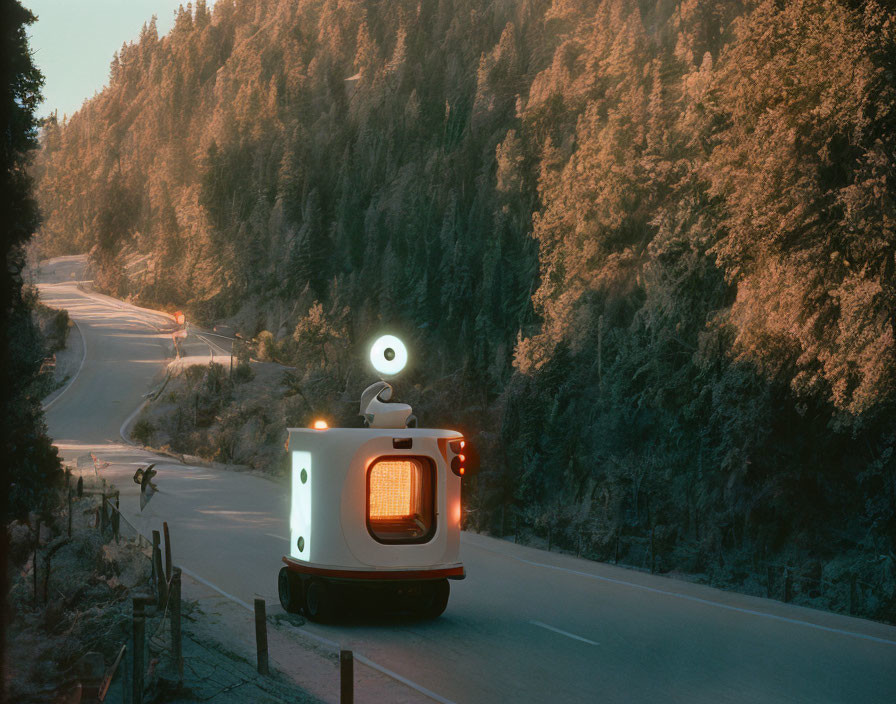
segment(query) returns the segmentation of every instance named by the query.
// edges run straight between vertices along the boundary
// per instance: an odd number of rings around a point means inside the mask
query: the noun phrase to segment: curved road
[[[302,630],[333,640],[434,693],[439,700],[458,702],[896,702],[896,627],[731,593],[464,533],[461,552],[469,578],[452,584],[452,597],[445,615],[435,622],[367,620],[331,626],[307,625]],[[160,492],[141,515],[131,475],[153,456],[123,443],[118,430],[143,400],[143,394],[161,378],[170,347],[169,318],[84,291],[74,284],[83,271],[84,257],[66,257],[43,263],[40,292],[47,305],[66,308],[83,333],[87,354],[79,375],[46,412],[50,433],[66,459],[73,460],[91,450],[112,464],[102,472],[122,490],[122,512],[146,535],[167,520],[176,539],[176,562],[244,603],[261,594],[271,606],[277,604],[276,577],[286,545],[288,507],[286,486],[248,474],[182,465],[167,458],[158,458]]]

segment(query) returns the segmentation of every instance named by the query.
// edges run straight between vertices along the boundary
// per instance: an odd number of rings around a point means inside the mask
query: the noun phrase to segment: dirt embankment
[[[131,438],[149,448],[193,456],[206,461],[232,465],[240,465],[272,475],[286,470],[283,447],[286,429],[296,414],[302,399],[288,393],[283,368],[276,364],[255,363],[241,367],[231,374],[228,367],[217,363],[201,365],[197,364],[174,371],[161,394],[144,408],[131,429]]]

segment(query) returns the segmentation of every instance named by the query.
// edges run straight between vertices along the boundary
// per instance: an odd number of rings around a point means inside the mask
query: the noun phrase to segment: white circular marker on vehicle
[[[400,339],[392,335],[384,335],[377,339],[371,347],[370,356],[371,362],[376,371],[383,375],[391,376],[400,373],[404,368],[408,359],[407,349]]]

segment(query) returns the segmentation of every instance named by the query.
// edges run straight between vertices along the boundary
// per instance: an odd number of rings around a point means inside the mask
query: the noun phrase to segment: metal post
[[[353,704],[353,653],[349,650],[340,650],[340,704]]]
[[[171,620],[172,653],[178,675],[178,682],[182,683],[183,677],[182,637],[181,624],[181,568],[174,566],[171,581],[171,592],[170,596],[171,602],[170,616]]]
[[[165,578],[170,581],[172,576],[172,563],[171,546],[169,530],[167,522],[163,522],[163,529],[165,552]]]
[[[266,609],[264,599],[256,598],[254,599],[257,652],[257,669],[260,675],[269,675],[266,618]]]

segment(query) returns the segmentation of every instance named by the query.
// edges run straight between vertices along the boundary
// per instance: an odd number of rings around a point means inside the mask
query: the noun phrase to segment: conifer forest
[[[141,305],[184,312],[198,326],[230,325],[251,343],[251,356],[286,366],[282,395],[268,405],[270,442],[282,447],[285,426],[306,426],[320,414],[358,427],[357,399],[374,377],[364,363],[369,343],[381,331],[401,335],[411,352],[411,370],[395,382],[396,398],[413,403],[423,426],[459,428],[477,449],[479,470],[463,483],[466,528],[537,541],[587,557],[703,577],[711,583],[738,588],[771,565],[790,565],[796,578],[833,579],[850,571],[868,586],[867,614],[896,622],[896,10],[881,0],[219,0],[212,9],[201,0],[181,8],[171,32],[160,38],[153,20],[112,59],[107,87],[72,114],[46,119],[31,167],[42,221],[36,243],[41,257],[88,252],[96,289]]]

